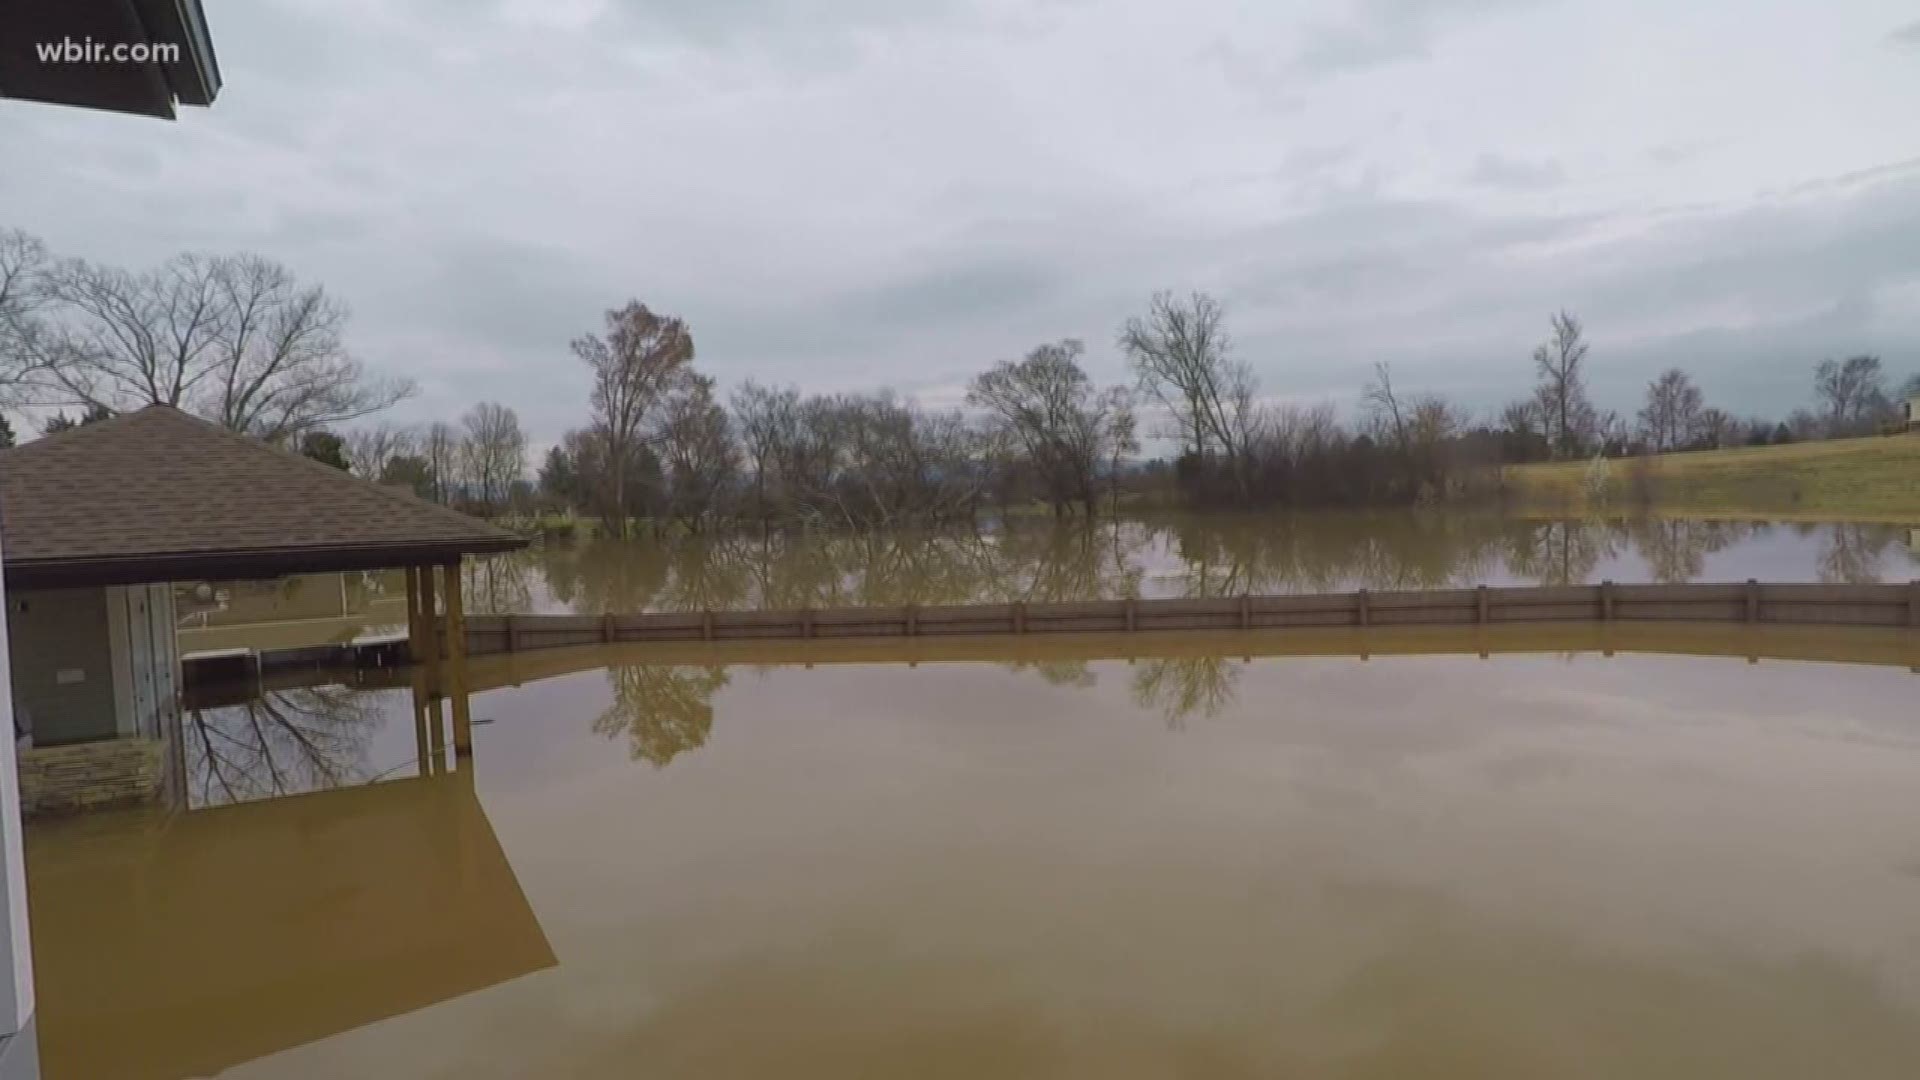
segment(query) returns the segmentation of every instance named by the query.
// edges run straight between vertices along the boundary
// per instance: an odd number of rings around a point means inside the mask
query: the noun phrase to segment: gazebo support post
[[[422,628],[420,570],[415,566],[404,567],[407,613],[408,659],[416,666],[424,662],[424,640]]]
[[[441,645],[439,629],[438,605],[436,601],[436,568],[430,565],[419,568],[421,618],[421,651],[416,661],[425,665],[429,695],[436,700],[444,692],[441,676]]]
[[[446,601],[445,634],[454,749],[457,756],[468,756],[472,753],[470,709],[466,676],[466,639],[461,565],[455,562],[442,566]]]

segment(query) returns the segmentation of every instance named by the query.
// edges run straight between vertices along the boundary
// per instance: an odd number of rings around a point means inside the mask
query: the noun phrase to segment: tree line
[[[42,430],[57,430],[151,403],[169,404],[376,480],[482,513],[583,513],[624,536],[641,520],[699,531],[729,521],[857,527],[973,520],[984,512],[1037,505],[1057,516],[1088,515],[1125,498],[1162,497],[1201,507],[1398,505],[1484,494],[1503,464],[1872,434],[1896,422],[1902,398],[1920,391],[1920,375],[1895,390],[1877,356],[1821,361],[1814,369],[1812,405],[1781,418],[1738,417],[1708,404],[1700,387],[1679,367],[1659,375],[1634,416],[1598,409],[1587,390],[1589,347],[1579,319],[1561,311],[1531,358],[1532,392],[1485,418],[1436,393],[1408,391],[1381,362],[1363,387],[1358,412],[1270,402],[1229,335],[1223,305],[1206,293],[1159,293],[1111,339],[1131,377],[1125,384],[1099,386],[1086,369],[1087,343],[1073,338],[1043,343],[976,374],[961,409],[931,410],[888,392],[817,394],[749,381],[726,394],[697,367],[693,334],[686,322],[633,301],[607,312],[600,328],[569,343],[591,378],[586,423],[566,433],[529,474],[528,442],[511,407],[483,401],[457,420],[408,427],[368,419],[416,392],[411,381],[373,377],[343,344],[348,311],[323,289],[256,255],[181,255],[141,272],[55,255],[28,234],[0,229],[0,408],[57,407]],[[1143,436],[1164,439],[1177,449],[1171,461],[1140,458]]]
[[[1375,365],[1356,418],[1342,419],[1331,404],[1304,407],[1265,401],[1256,374],[1234,351],[1222,305],[1209,295],[1162,292],[1114,338],[1133,378],[1127,385],[1098,386],[1083,365],[1087,345],[1077,338],[1046,342],[973,376],[963,409],[929,410],[889,393],[813,394],[747,381],[723,401],[712,378],[697,371],[693,334],[685,322],[635,301],[609,311],[599,332],[574,339],[571,350],[591,371],[590,418],[546,453],[532,497],[540,507],[586,513],[623,536],[636,518],[700,529],[721,522],[798,523],[858,527],[971,520],[984,511],[1034,504],[1059,516],[1088,515],[1123,498],[1158,494],[1206,507],[1401,505],[1472,496],[1495,481],[1500,464],[1853,436],[1884,429],[1898,414],[1878,357],[1822,361],[1814,372],[1815,407],[1780,420],[1737,417],[1707,405],[1697,384],[1677,367],[1653,380],[1634,419],[1596,408],[1587,390],[1589,348],[1579,319],[1564,311],[1549,318],[1549,336],[1531,354],[1534,389],[1489,420],[1479,420],[1443,395],[1402,389],[1388,364]],[[1151,433],[1178,447],[1172,462],[1140,461],[1142,415],[1159,421]],[[1920,393],[1918,376],[1899,393]]]

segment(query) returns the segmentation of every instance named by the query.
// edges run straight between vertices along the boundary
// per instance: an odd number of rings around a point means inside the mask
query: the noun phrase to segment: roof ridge
[[[67,441],[79,434],[95,432],[106,426],[124,426],[142,414],[154,409],[178,410],[172,406],[155,403],[134,410],[113,412],[98,420],[76,422],[65,428],[52,432],[45,432],[23,443],[0,450],[0,455],[17,453]],[[66,415],[62,409],[57,415]]]

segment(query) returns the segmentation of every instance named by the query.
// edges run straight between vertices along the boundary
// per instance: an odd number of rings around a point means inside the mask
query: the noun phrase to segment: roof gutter
[[[504,535],[444,542],[370,545],[357,547],[270,549],[247,551],[170,553],[7,561],[4,570],[5,588],[15,590],[94,587],[180,581],[261,580],[297,574],[380,569],[457,563],[463,556],[492,554],[525,548],[529,542],[525,537]]]

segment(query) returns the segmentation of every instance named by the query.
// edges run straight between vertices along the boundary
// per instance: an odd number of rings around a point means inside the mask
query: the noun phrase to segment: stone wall
[[[23,749],[18,752],[21,810],[26,815],[142,804],[154,800],[159,794],[162,776],[163,743],[154,739],[130,738],[60,746]]]

